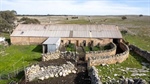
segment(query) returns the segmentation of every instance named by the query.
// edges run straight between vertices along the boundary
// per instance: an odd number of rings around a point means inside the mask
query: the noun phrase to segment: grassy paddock
[[[108,81],[107,82],[109,81],[108,76],[112,79],[114,79],[119,80],[120,76],[124,76],[126,78],[141,78],[147,80],[145,81],[149,81],[150,79],[150,72],[148,72],[144,73],[148,75],[146,76],[139,76],[141,77],[137,76],[135,77],[130,75],[133,73],[125,70],[127,69],[125,68],[131,68],[142,69],[142,65],[141,63],[143,62],[148,63],[150,64],[147,60],[132,52],[130,52],[129,58],[125,61],[121,63],[117,64],[112,64],[108,66],[96,66],[96,68],[97,68],[99,72],[99,76],[100,76],[102,81],[104,82]],[[114,76],[114,74],[118,74],[118,76]],[[122,69],[126,71],[121,71],[120,69]]]
[[[127,34],[122,36],[125,37],[123,38],[131,44],[133,44],[145,50],[146,50],[150,51],[150,42],[149,44],[150,40],[150,37],[146,36],[133,35]]]
[[[0,74],[7,74],[19,69],[20,69],[33,63],[37,63],[38,62],[41,60],[41,55],[42,47],[40,46],[32,45],[28,46],[26,45],[22,46],[12,45],[8,47],[4,50],[4,51],[6,55],[2,56],[4,55],[0,54]],[[9,80],[2,80],[1,82],[0,80],[0,84],[5,84],[5,82],[9,82]]]
[[[62,23],[67,24],[90,24],[90,21],[89,21],[82,19],[80,20],[70,20],[62,22]]]

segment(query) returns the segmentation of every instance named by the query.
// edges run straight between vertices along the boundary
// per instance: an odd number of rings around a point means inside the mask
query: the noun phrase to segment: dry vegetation
[[[150,36],[150,16],[146,16],[132,15],[127,15],[126,18],[128,19],[123,20],[122,17],[124,16],[70,16],[66,15],[58,16],[51,15],[51,16],[46,15],[44,16],[26,16],[33,19],[38,19],[41,23],[42,24],[99,24],[114,25],[118,25],[121,31],[123,30],[128,32],[125,34],[123,34],[123,36],[125,40],[130,42],[131,43],[136,45],[146,50],[150,51],[150,44],[149,46],[150,38],[149,40]],[[19,19],[23,17],[26,17],[24,16],[18,16],[18,20]],[[74,17],[78,17],[74,19],[71,18]]]

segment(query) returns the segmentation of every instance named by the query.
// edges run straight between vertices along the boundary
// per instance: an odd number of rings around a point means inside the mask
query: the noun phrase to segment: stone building
[[[106,25],[90,24],[86,25],[74,24],[55,24],[51,25],[37,24],[21,24],[19,25],[18,25],[11,35],[10,37],[11,39],[11,43],[14,45],[26,45],[37,44],[41,44],[45,41],[50,37],[51,38],[60,38],[60,43],[61,45],[70,43],[74,43],[77,46],[86,46],[90,45],[94,46],[98,44],[101,45],[105,45],[111,42],[115,42],[120,41],[121,38],[122,40],[122,36],[118,28],[118,26],[112,25]]]

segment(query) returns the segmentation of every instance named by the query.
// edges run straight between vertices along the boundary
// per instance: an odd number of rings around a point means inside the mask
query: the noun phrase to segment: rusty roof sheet
[[[114,25],[87,25],[71,24],[57,24],[49,25],[45,25],[41,24],[43,25],[27,24],[22,24],[18,25],[11,35],[12,36],[32,36],[37,37],[35,36],[40,37],[85,37],[90,38],[88,37],[97,38],[122,38],[122,36],[119,30],[118,31],[118,27]]]

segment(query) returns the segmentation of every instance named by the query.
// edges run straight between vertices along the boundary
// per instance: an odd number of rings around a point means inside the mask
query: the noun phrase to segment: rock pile
[[[60,57],[60,52],[51,52],[53,53],[42,54],[42,61],[47,61],[55,59],[59,59]]]
[[[67,64],[63,64],[62,66],[53,66],[41,67],[38,65],[32,65],[32,66],[25,69],[25,73],[26,81],[32,81],[36,79],[42,80],[47,79],[51,77],[54,77],[65,76],[71,73],[76,73],[76,69],[77,70],[74,65],[75,64],[70,63],[72,62],[67,62]]]

